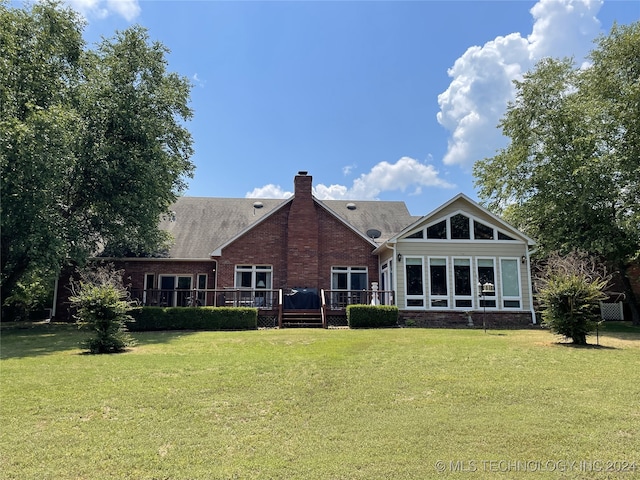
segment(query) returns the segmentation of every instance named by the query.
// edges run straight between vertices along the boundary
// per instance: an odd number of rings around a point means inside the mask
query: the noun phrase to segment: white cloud
[[[452,184],[441,179],[437,170],[431,165],[422,163],[409,157],[402,157],[395,163],[382,162],[374,166],[369,173],[363,174],[354,181],[351,187],[335,184],[327,186],[322,184],[316,185],[313,189],[314,195],[321,200],[376,200],[381,193],[399,190],[403,192],[410,190],[410,194],[420,194],[423,187],[454,188]],[[246,198],[287,198],[293,194],[284,190],[279,186],[272,184],[257,188],[246,194]]]
[[[132,21],[139,16],[141,9],[138,0],[67,0],[66,3],[87,18],[96,18],[101,19],[106,17],[113,13],[121,16],[128,21]]]
[[[348,165],[342,168],[342,172],[344,176],[347,176],[351,174],[356,167],[357,169],[357,165],[353,164],[349,165]]]
[[[123,17],[128,21],[132,21],[134,19],[140,14],[141,10],[138,0],[107,0],[106,2],[109,9],[114,11],[119,14]]]
[[[592,40],[599,34],[600,23],[596,17],[603,0],[540,0],[530,11],[534,19],[533,31],[525,38],[519,33],[500,36],[482,46],[473,46],[457,59],[448,73],[452,80],[447,90],[438,96],[440,111],[437,115],[438,122],[451,132],[446,153],[443,160],[445,164],[468,166],[477,160],[494,155],[497,150],[507,143],[497,127],[508,102],[514,98],[513,80],[518,79],[538,61],[547,56],[560,57],[572,56],[579,61],[591,50]]]
[[[568,57],[572,56],[577,60],[583,59],[593,46],[592,41],[600,32],[601,23],[596,16],[603,4],[603,0],[541,0],[530,11],[535,21],[532,33],[528,37],[532,57],[538,60],[547,56],[562,57]]]
[[[283,190],[279,185],[269,184],[262,187],[258,187],[251,191],[246,193],[245,198],[267,198],[282,199],[289,198],[294,193]]]
[[[198,73],[194,73],[194,74],[192,77],[193,82],[199,86],[202,87],[204,87],[206,83],[207,82],[203,80],[199,77]]]

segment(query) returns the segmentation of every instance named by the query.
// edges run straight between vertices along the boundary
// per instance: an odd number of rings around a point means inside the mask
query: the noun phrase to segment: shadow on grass
[[[586,345],[577,344],[569,342],[555,342],[554,345],[570,348],[580,349],[607,350],[618,350],[618,347],[607,346],[589,343],[585,344]]]
[[[622,340],[640,340],[640,326],[635,326],[629,321],[605,321],[600,326],[598,330],[599,334],[602,335]]]
[[[90,354],[82,348],[81,343],[91,336],[90,332],[79,330],[75,324],[69,323],[24,322],[0,323],[0,359],[35,357],[66,351],[81,350],[80,354]],[[194,331],[160,331],[156,332],[131,332],[132,337],[136,340],[138,346],[158,344],[169,342],[178,337],[194,333]],[[132,349],[127,349],[123,354]]]

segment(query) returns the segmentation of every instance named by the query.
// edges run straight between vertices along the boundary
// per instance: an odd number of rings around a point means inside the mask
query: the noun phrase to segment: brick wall
[[[290,205],[288,204],[264,221],[247,232],[230,245],[224,248],[222,257],[218,258],[218,288],[232,288],[235,284],[235,266],[239,264],[254,265],[273,265],[273,289],[287,287],[287,224]]]
[[[105,261],[113,265],[118,270],[124,270],[123,280],[126,286],[132,289],[139,290],[144,289],[144,282],[145,274],[155,274],[157,284],[159,275],[183,275],[192,277],[192,287],[194,287],[198,274],[207,274],[207,289],[215,289],[216,273],[214,269],[216,264],[213,260],[203,261],[172,261],[164,260],[132,259],[120,261]],[[57,295],[56,321],[72,321],[69,298],[71,294],[70,285],[71,279],[74,275],[75,268],[69,268],[64,270],[60,276]]]
[[[369,284],[373,281],[378,281],[378,258],[371,253],[375,247],[313,201],[311,186],[312,177],[305,174],[295,176],[295,198],[226,247],[219,258],[201,261],[141,260],[131,259],[117,262],[115,267],[125,269],[125,282],[133,289],[143,289],[145,274],[156,274],[156,283],[159,275],[190,275],[196,281],[196,274],[208,274],[207,289],[233,288],[235,284],[235,265],[271,265],[273,269],[273,288],[304,287],[322,289],[331,289],[331,266],[367,266]]]
[[[256,265],[260,264],[273,266],[273,288],[304,287],[322,289],[331,289],[331,266],[368,266],[369,282],[378,280],[378,258],[372,254],[373,248],[371,244],[357,234],[343,223],[314,202],[311,193],[311,176],[299,175],[296,179],[296,192],[293,201],[239,238],[224,249],[218,263],[218,288],[233,287],[234,283],[235,265],[240,264]]]
[[[413,311],[401,310],[399,314],[399,325],[414,325],[420,327],[445,328],[471,328],[482,329],[485,324],[487,328],[499,329],[518,328],[540,328],[540,326],[532,324],[531,314],[527,312],[487,312],[486,315],[482,312],[478,311],[471,312],[471,316],[473,325],[469,326],[469,320],[468,316],[465,312],[443,311]]]
[[[305,174],[299,174],[294,178],[295,195],[289,213],[286,241],[287,247],[287,280],[288,286],[295,287],[321,288],[319,281],[319,239],[318,208],[314,202],[312,195],[312,177]]]
[[[368,267],[368,289],[372,281],[379,282],[378,263],[378,256],[371,254],[374,248],[371,244],[326,211],[322,209],[319,213],[319,227],[320,249],[319,263],[320,267],[319,280],[322,287],[326,289],[331,289],[331,266],[363,266]]]

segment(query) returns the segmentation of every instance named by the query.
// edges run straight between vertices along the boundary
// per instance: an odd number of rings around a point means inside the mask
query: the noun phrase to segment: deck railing
[[[202,306],[229,307],[253,307],[263,309],[277,309],[279,304],[279,290],[253,289],[173,289],[169,290],[159,289],[130,289],[131,299],[137,301],[140,305],[147,306],[174,307],[198,307]]]
[[[225,289],[174,289],[170,290],[158,289],[130,289],[131,299],[144,306],[179,307],[197,307],[201,306],[228,307],[253,307],[264,310],[276,310],[281,311],[283,307],[283,289],[242,289],[229,288]],[[321,299],[321,308],[325,316],[327,310],[335,311],[344,310],[349,305],[357,304],[380,305],[395,305],[394,291],[385,290],[326,290],[322,289],[320,293]]]
[[[326,308],[330,310],[344,310],[349,305],[359,304],[374,305],[395,305],[394,292],[386,290],[324,290],[324,300],[326,303]]]

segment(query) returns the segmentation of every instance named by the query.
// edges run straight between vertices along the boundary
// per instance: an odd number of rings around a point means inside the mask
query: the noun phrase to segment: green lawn
[[[599,347],[572,348],[544,330],[513,330],[501,331],[422,329],[344,330],[296,329],[237,332],[170,332],[134,334],[140,344],[123,355],[83,355],[77,345],[84,336],[71,326],[42,325],[32,329],[3,328],[1,340],[0,469],[1,479],[296,479],[561,478],[639,478],[640,474],[640,330],[624,326],[600,331]]]

